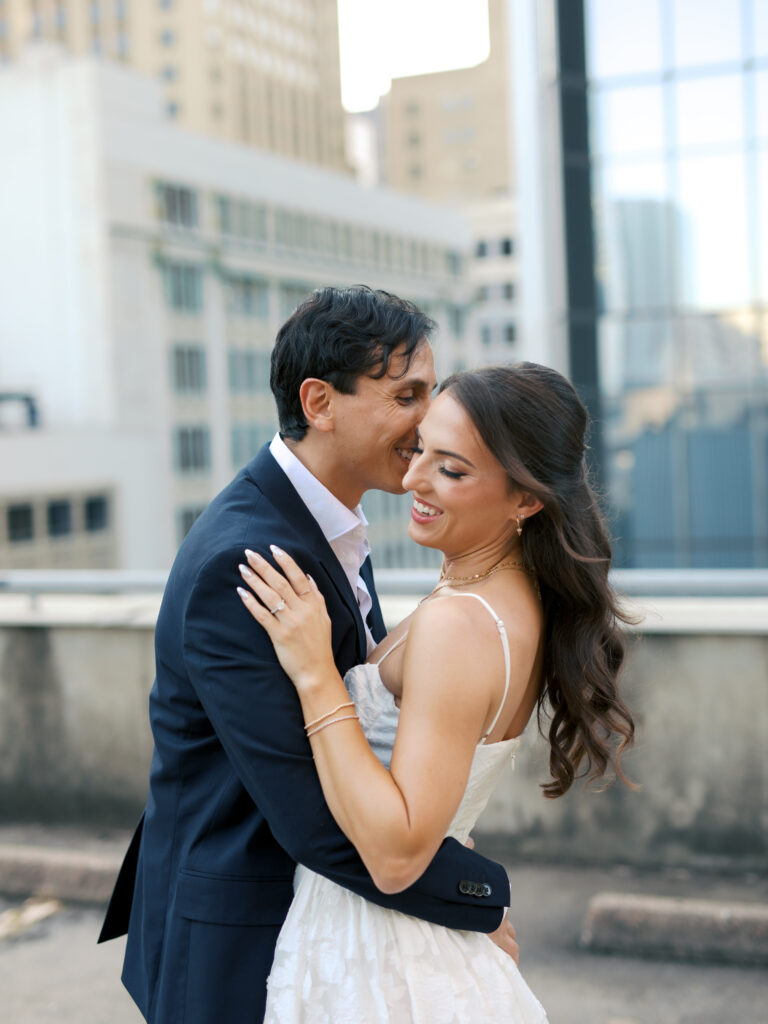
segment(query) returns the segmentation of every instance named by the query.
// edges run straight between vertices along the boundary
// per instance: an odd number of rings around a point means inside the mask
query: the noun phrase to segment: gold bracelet
[[[323,723],[312,730],[313,731],[307,733],[308,738],[314,735],[325,728],[329,726],[345,720],[357,719],[359,717],[355,714],[343,716]]]
[[[350,700],[349,702],[343,703],[330,711],[320,716],[311,722],[305,725],[305,730],[309,729],[326,718],[340,710],[347,707],[353,707],[354,703]]]

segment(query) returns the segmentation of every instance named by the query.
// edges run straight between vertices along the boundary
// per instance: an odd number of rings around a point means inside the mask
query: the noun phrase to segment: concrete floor
[[[548,1011],[550,1024],[768,1024],[768,975],[764,970],[708,964],[685,964],[594,955],[579,948],[577,937],[590,896],[602,890],[759,901],[768,898],[766,877],[694,875],[688,872],[644,874],[622,870],[584,869],[526,865],[509,869],[515,898],[514,917],[521,947],[521,970]],[[123,939],[97,947],[95,942],[102,915],[100,910],[69,905],[19,936],[0,941],[0,1021],[18,1024],[139,1024],[141,1018],[119,982]],[[0,912],[11,904],[0,902]]]

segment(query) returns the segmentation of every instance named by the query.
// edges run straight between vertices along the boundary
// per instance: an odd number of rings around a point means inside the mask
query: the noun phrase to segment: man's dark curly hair
[[[301,440],[308,430],[299,395],[301,383],[308,378],[322,379],[344,394],[355,394],[357,378],[365,374],[377,379],[387,374],[392,353],[403,346],[405,358],[402,374],[407,371],[414,352],[421,341],[429,338],[437,325],[412,303],[382,290],[357,285],[346,289],[327,287],[315,291],[304,300],[279,330],[271,356],[270,386],[276,402],[281,436]]]

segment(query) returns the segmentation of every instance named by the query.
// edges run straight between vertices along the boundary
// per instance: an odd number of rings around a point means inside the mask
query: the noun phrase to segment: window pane
[[[674,282],[670,225],[674,222],[675,209],[667,197],[666,168],[662,162],[650,161],[641,163],[604,165],[595,175],[596,216],[599,282],[602,290],[602,304],[606,310],[667,308],[672,304]]]
[[[33,508],[31,504],[18,504],[9,506],[7,510],[7,528],[9,541],[16,542],[30,540],[34,537],[34,527]]]
[[[756,136],[764,141],[768,141],[768,70],[760,70],[755,74],[756,96]]]
[[[680,66],[691,66],[741,59],[741,3],[736,0],[674,0],[674,27],[675,63]]]
[[[606,88],[595,91],[592,96],[592,113],[593,148],[596,154],[620,155],[662,150],[664,145],[662,90],[659,85],[629,88]]]
[[[681,216],[678,221],[677,246],[680,256],[679,276],[682,297],[685,304],[702,309],[722,308],[747,303],[750,298],[746,216],[744,196],[746,185],[742,155],[682,159],[679,166],[680,200]]]
[[[754,35],[755,55],[759,57],[764,57],[768,56],[768,0],[754,0]]]
[[[742,75],[719,75],[693,81],[680,82],[677,87],[677,133],[679,146],[741,141],[743,134]]]
[[[71,512],[71,506],[69,501],[60,500],[49,502],[47,508],[47,518],[48,532],[50,536],[63,536],[72,533]]]
[[[760,270],[759,295],[762,302],[768,304],[768,148],[763,148],[758,155],[758,177],[760,192],[758,207],[759,211],[759,225],[758,236],[761,247],[761,254],[759,262]]]
[[[84,510],[85,528],[87,532],[95,532],[103,530],[108,527],[108,502],[106,497],[102,496],[96,496],[85,499]]]
[[[587,44],[590,75],[600,77],[660,70],[662,66],[661,43],[661,30],[658,0],[645,0],[641,4],[635,0],[587,0]]]

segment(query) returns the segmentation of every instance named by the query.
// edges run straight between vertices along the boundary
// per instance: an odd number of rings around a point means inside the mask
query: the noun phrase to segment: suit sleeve
[[[488,932],[497,928],[509,903],[509,883],[504,868],[451,839],[445,840],[429,868],[411,888],[395,895],[384,895],[374,885],[355,850],[337,826],[326,805],[305,732],[299,701],[293,685],[280,667],[268,637],[243,606],[235,590],[240,581],[236,567],[243,551],[218,552],[199,572],[188,597],[184,627],[184,658],[194,688],[236,772],[268,823],[277,841],[299,863],[374,902],[447,927]],[[334,651],[349,638],[344,631],[357,629],[351,615],[332,615]],[[303,565],[311,573],[330,602],[338,599],[320,563]],[[460,885],[464,881],[482,883],[478,886]]]

